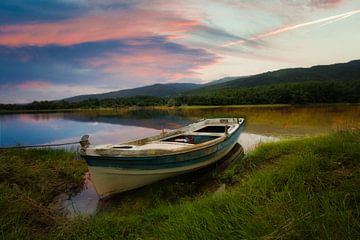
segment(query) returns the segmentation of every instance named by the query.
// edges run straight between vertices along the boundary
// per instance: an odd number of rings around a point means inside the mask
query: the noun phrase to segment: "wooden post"
[[[82,152],[85,152],[87,147],[90,145],[89,139],[89,135],[83,135],[80,141],[81,149]]]

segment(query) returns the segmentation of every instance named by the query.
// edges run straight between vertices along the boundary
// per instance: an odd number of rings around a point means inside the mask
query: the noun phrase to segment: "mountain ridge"
[[[354,60],[344,63],[338,63],[326,65],[316,65],[311,67],[305,68],[289,68],[266,72],[236,79],[225,82],[196,89],[195,91],[214,90],[224,88],[228,88],[251,87],[268,85],[275,84],[290,83],[294,83],[310,81],[327,81],[331,80],[336,81],[344,80],[342,81],[356,80],[360,80],[360,60]]]
[[[64,100],[70,102],[77,102],[89,99],[97,99],[102,100],[100,99],[117,98],[121,97],[144,96],[167,97],[172,97],[184,92],[188,91],[193,90],[201,86],[200,84],[188,83],[178,83],[160,84],[156,84],[140,87],[109,92],[105,93],[95,94],[80,95],[63,99]]]
[[[125,97],[143,96],[164,97],[176,97],[182,95],[197,95],[198,93],[216,91],[220,89],[231,88],[245,88],[269,85],[274,85],[288,83],[295,83],[313,81],[319,82],[324,81],[341,81],[360,80],[360,60],[354,60],[344,63],[338,63],[326,65],[317,65],[310,67],[288,68],[265,72],[259,74],[248,76],[230,77],[226,77],[203,84],[187,83],[180,83],[156,84],[140,87],[109,92],[106,93],[81,95],[62,99],[69,102],[78,102],[90,99],[109,99]]]

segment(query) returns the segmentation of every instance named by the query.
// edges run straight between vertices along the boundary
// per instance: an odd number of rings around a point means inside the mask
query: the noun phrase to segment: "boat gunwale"
[[[129,158],[154,157],[171,156],[189,153],[210,148],[227,140],[234,134],[242,128],[246,120],[242,118],[241,117],[242,121],[238,123],[236,123],[236,128],[232,133],[228,135],[224,134],[224,135],[212,140],[199,144],[195,145],[191,148],[182,149],[178,151],[171,153],[158,154],[154,153],[155,154],[137,155],[122,155],[124,156],[118,155],[94,154],[82,154],[80,155],[86,159],[86,156],[94,157],[98,157],[105,156],[109,158],[119,159],[120,158],[126,158],[131,157]],[[190,127],[190,125],[185,127],[185,128]],[[180,133],[178,134],[182,134],[184,133]],[[126,144],[128,143],[123,143]]]
[[[190,161],[194,161],[194,159],[199,159],[206,158],[216,155],[217,152],[225,150],[223,149],[215,149],[215,151],[210,153],[205,153],[205,155],[202,155],[202,156],[190,159],[187,159],[179,161],[177,160],[173,162],[159,163],[161,164],[163,168],[159,168],[161,169],[179,169],[179,166],[174,166],[175,167],[169,168],[166,167],[164,168],[164,164],[169,164],[173,165],[174,163],[178,164],[179,163],[185,163]],[[116,167],[110,167],[110,168],[127,170],[131,169],[134,170],[147,171],[158,170],[160,169],[158,168],[151,169],[145,168],[147,169],[139,168],[134,168],[134,169],[127,167],[120,167],[122,168]],[[106,158],[116,158],[116,160],[121,161],[119,158],[114,157],[110,156],[106,156]],[[89,165],[90,166],[94,167],[98,167],[99,166]],[[137,162],[132,159],[132,163]],[[94,157],[98,157],[96,156],[91,156]],[[184,167],[182,166],[180,166],[180,167]],[[234,134],[236,133],[235,131]],[[105,166],[100,166],[103,167]],[[230,139],[229,137],[228,139]],[[151,164],[153,164],[152,162]],[[108,165],[107,167],[109,167]],[[169,170],[165,170],[167,171]],[[175,170],[177,171],[179,170]]]
[[[211,120],[215,120],[215,119],[220,121],[223,120],[233,119],[233,121],[235,121],[234,119],[237,119],[241,122],[235,122],[233,123],[240,125],[244,123],[246,119],[242,118],[211,118],[209,119],[202,119],[198,121],[183,127],[177,129],[171,130],[168,132],[140,139],[122,143],[122,145],[135,145],[139,146],[144,145],[149,142],[152,142],[159,141],[166,138],[174,137],[174,136],[183,134],[190,130],[196,125],[203,123],[204,126],[209,125],[211,124],[206,124],[207,121]],[[194,131],[190,131],[194,134],[202,135]],[[146,142],[142,144],[138,143],[141,142]],[[211,123],[214,124],[220,124],[218,123]]]

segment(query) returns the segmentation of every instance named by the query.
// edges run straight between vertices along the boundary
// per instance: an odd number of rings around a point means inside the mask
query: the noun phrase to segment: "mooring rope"
[[[34,145],[28,145],[20,146],[4,147],[0,147],[0,151],[2,149],[14,149],[29,148],[33,148],[50,147],[59,146],[70,145],[77,144],[81,143],[81,141],[78,141],[74,142],[61,143],[55,144],[50,144]]]

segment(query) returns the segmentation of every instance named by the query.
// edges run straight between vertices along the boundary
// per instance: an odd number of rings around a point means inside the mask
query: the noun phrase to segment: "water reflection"
[[[133,140],[153,135],[159,134],[162,129],[166,130],[178,128],[189,124],[191,120],[181,117],[162,114],[151,118],[137,118],[133,116],[117,114],[105,112],[78,112],[74,113],[19,114],[3,115],[0,116],[0,147],[20,145],[42,144],[53,143],[71,142],[79,140],[82,135],[87,134],[91,135],[91,142],[95,144],[116,143]]]
[[[98,205],[100,199],[96,192],[96,191],[91,181],[90,173],[88,172],[85,176],[84,188],[83,189],[80,193],[75,195],[70,198],[66,199],[61,203],[61,207],[69,217],[73,217],[79,215],[93,215],[96,213]]]
[[[233,108],[195,109],[190,109],[184,110],[182,114],[185,116],[201,116],[205,118],[210,117],[232,117],[236,116],[245,117],[247,121],[247,126],[246,131],[263,135],[272,136],[295,136],[321,134],[341,129],[358,128],[360,127],[360,106],[327,106],[317,107],[311,106],[309,107],[255,107]]]
[[[157,134],[163,129],[175,129],[203,118],[220,117],[246,117],[246,132],[260,135],[280,137],[287,136],[296,136],[321,134],[341,129],[360,128],[360,106],[345,106],[299,107],[256,107],[195,109],[191,108],[183,109],[150,110],[138,109],[123,109],[107,111],[90,111],[55,113],[23,114],[12,114],[0,115],[0,146],[7,146],[36,144],[55,143],[78,140],[83,134],[90,134],[92,142],[96,144],[109,143],[117,143]]]

